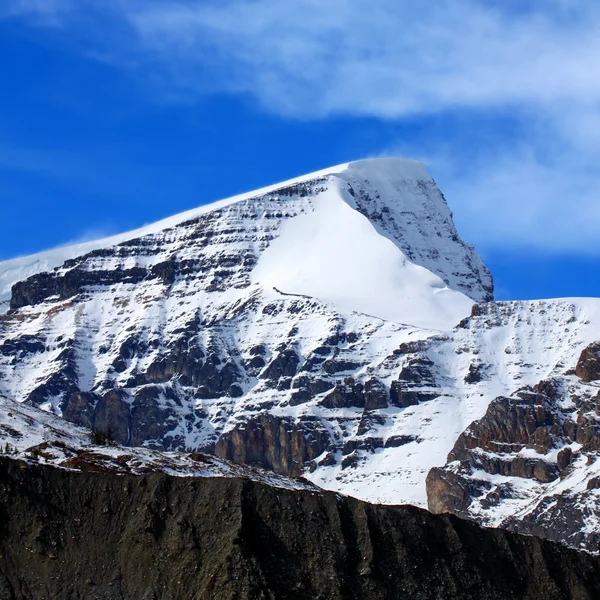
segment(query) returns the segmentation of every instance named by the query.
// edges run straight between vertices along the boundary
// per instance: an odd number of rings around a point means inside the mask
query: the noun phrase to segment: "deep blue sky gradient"
[[[56,42],[56,36],[45,35],[13,20],[0,22],[0,198],[2,225],[0,260],[34,252],[73,241],[124,231],[211,201],[353,159],[377,155],[404,139],[408,146],[430,150],[438,140],[455,145],[457,154],[464,153],[466,162],[477,143],[493,133],[496,145],[519,137],[518,123],[506,115],[465,115],[458,112],[435,117],[391,121],[353,117],[304,120],[270,115],[245,96],[215,95],[171,102],[150,93],[149,84],[105,63],[70,51],[68,46]],[[565,296],[600,296],[597,258],[592,256],[549,254],[507,246],[477,247],[495,276],[498,299],[526,299]],[[455,214],[460,233],[461,215]],[[455,211],[451,195],[446,199]],[[436,178],[434,165],[429,169]]]

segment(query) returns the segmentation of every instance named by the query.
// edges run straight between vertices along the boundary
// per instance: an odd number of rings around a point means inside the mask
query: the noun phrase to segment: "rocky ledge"
[[[433,515],[413,507],[383,507],[312,489],[281,489],[243,478],[181,478],[159,473],[140,475],[71,471],[0,457],[0,597],[8,599],[54,598],[151,599],[173,598],[266,599],[431,599],[590,599],[600,597],[600,563],[597,558],[539,539],[496,530],[486,530],[450,515]]]

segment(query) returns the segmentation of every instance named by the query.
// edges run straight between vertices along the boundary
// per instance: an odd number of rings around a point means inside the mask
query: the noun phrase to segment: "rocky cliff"
[[[459,437],[444,467],[432,469],[427,478],[427,491],[430,510],[437,513],[448,512],[490,525],[542,536],[594,551],[600,549],[600,462],[598,456],[600,449],[600,371],[598,367],[598,344],[594,343],[582,351],[575,369],[520,389],[508,397],[500,397],[491,402],[483,418],[471,424]]]
[[[488,530],[450,516],[435,516],[417,508],[375,506],[326,492],[278,489],[243,478],[176,478],[160,473],[141,476],[75,472],[2,458],[0,462],[0,595],[5,599],[62,598],[143,599],[189,598],[252,599],[432,599],[594,599],[600,594],[600,564],[596,558],[538,539]]]

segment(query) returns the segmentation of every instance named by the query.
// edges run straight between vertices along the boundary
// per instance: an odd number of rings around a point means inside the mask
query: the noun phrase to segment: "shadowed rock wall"
[[[417,508],[375,506],[326,492],[277,489],[244,479],[206,478],[202,479],[176,478],[161,474],[138,476],[72,472],[5,459],[0,459],[0,598],[12,599],[70,598],[135,599],[209,598],[230,599],[468,599],[590,599],[600,597],[600,563],[597,559],[536,538],[523,537],[498,530],[487,530],[449,515],[435,516]]]

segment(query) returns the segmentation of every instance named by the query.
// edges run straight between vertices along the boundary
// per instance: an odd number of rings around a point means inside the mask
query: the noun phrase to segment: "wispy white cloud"
[[[485,253],[501,251],[530,251],[552,253],[582,254],[600,257],[600,183],[597,166],[597,154],[580,152],[565,144],[557,146],[555,133],[538,133],[527,141],[495,144],[493,139],[457,151],[452,143],[431,141],[418,149],[413,143],[400,142],[383,149],[380,156],[405,156],[424,162],[438,183],[454,213],[455,221],[461,235]]]
[[[600,39],[597,35],[600,11],[593,2],[574,2],[579,8],[566,15],[561,5],[516,12],[490,8],[493,4],[468,0],[428,3],[388,0],[294,0],[282,3],[276,0],[232,0],[224,2],[164,3],[129,9],[125,12],[143,47],[162,57],[219,71],[221,84],[251,93],[269,108],[290,115],[315,116],[344,113],[394,118],[416,113],[432,113],[455,107],[484,107],[528,104],[551,109],[562,103],[595,104],[600,98],[600,79],[594,76],[600,66]]]
[[[34,24],[46,26],[60,26],[63,22],[64,18],[71,16],[77,5],[71,0],[9,0],[0,6],[0,17],[5,18],[21,18],[31,20]]]
[[[8,0],[0,14],[69,30],[85,49],[115,63],[142,66],[141,72],[159,74],[168,85],[195,95],[217,92],[242,93],[255,98],[264,109],[289,117],[309,119],[340,115],[365,116],[391,120],[459,111],[496,111],[520,115],[521,135],[516,143],[494,150],[495,139],[458,157],[452,148],[407,148],[408,153],[434,156],[433,171],[447,188],[449,199],[468,237],[486,245],[506,243],[552,249],[595,249],[600,253],[600,176],[595,167],[600,155],[600,4],[593,0],[445,0],[423,3],[404,0],[165,0]],[[91,10],[97,18],[81,22]]]
[[[105,51],[117,59],[128,53],[143,55],[171,72],[173,82],[203,92],[207,80],[228,90],[249,92],[270,108],[290,115],[322,116],[334,113],[359,114],[394,118],[416,113],[432,113],[456,107],[483,107],[527,104],[554,110],[565,102],[594,108],[600,99],[600,78],[594,76],[600,66],[600,5],[590,0],[573,0],[569,4],[556,0],[495,3],[481,0],[444,0],[434,3],[416,3],[405,0],[196,0],[180,1],[148,0],[6,0],[4,14],[26,18],[41,17],[66,25],[95,10],[97,31],[73,32],[87,41],[105,39]],[[104,36],[111,23],[115,27],[126,24],[131,34],[127,41]]]

